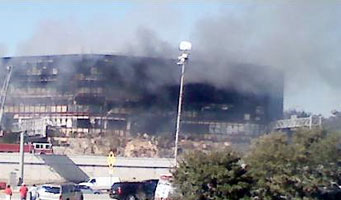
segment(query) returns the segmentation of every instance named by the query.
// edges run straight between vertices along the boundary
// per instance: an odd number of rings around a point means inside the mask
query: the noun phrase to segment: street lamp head
[[[182,41],[179,46],[179,50],[182,51],[190,51],[192,46],[192,44],[190,42],[186,41]]]

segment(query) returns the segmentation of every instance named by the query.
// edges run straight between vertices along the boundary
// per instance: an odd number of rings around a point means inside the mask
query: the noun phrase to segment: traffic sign
[[[113,152],[111,151],[108,156],[107,158],[107,162],[109,167],[109,173],[112,174],[113,174],[114,167],[115,161],[116,163],[116,158]]]

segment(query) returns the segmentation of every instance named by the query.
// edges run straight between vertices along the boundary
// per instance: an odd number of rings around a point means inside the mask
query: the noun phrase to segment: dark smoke
[[[257,71],[257,66],[270,67],[284,72],[286,79],[286,107],[304,106],[308,111],[328,113],[331,109],[339,106],[341,80],[339,76],[340,72],[339,45],[341,41],[340,11],[341,5],[336,2],[307,2],[303,1],[299,3],[294,2],[282,3],[274,2],[265,4],[261,3],[233,2],[229,4],[221,4],[221,11],[212,15],[206,16],[198,20],[193,30],[185,29],[178,20],[185,14],[169,6],[156,5],[137,8],[133,14],[123,19],[108,19],[103,16],[98,17],[86,26],[74,19],[68,19],[64,21],[49,20],[42,22],[31,39],[21,44],[18,48],[19,55],[90,53],[127,54],[131,55],[176,58],[177,54],[176,47],[181,35],[180,31],[191,33],[189,38],[193,43],[193,49],[191,59],[205,64],[196,64],[190,63],[188,67],[191,72],[187,77],[187,81],[198,82],[210,82],[218,86],[235,85],[246,90],[254,90],[253,85],[228,72],[235,71],[235,66],[243,65],[254,66],[256,70],[251,70],[252,78],[260,82],[267,79],[271,74],[264,75],[261,71]],[[167,81],[167,74],[163,75]],[[159,75],[163,73],[153,72]]]
[[[166,41],[162,41],[158,36],[156,32],[149,29],[141,28],[139,28],[136,33],[135,38],[131,41],[127,43],[125,49],[122,49],[123,52],[128,55],[136,55],[152,57],[159,57],[168,58],[175,57],[176,55],[175,48],[167,42]]]

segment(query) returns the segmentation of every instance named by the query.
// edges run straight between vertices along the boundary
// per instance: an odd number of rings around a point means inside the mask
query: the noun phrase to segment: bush
[[[181,195],[181,199],[192,200],[213,200],[228,199],[233,200],[250,199],[250,190],[253,182],[250,176],[247,175],[246,169],[241,166],[241,161],[240,156],[230,150],[224,150],[222,151],[217,151],[206,153],[199,151],[186,154],[179,164],[178,168],[173,172],[175,185],[177,189],[178,194]]]
[[[274,133],[262,136],[254,142],[249,152],[243,159],[248,166],[247,170],[241,166],[242,161],[240,156],[230,150],[216,151],[207,153],[199,151],[186,154],[173,174],[176,188],[180,197],[178,199],[194,200],[247,199],[260,199],[264,200],[271,199],[321,199],[322,196],[328,196],[328,199],[340,199],[336,196],[341,194],[341,189],[337,187],[330,189],[330,186],[335,184],[341,185],[341,132],[329,132],[319,129],[313,130],[300,130],[296,132],[291,136],[284,133]]]
[[[317,130],[299,130],[290,137],[284,133],[275,133],[266,135],[255,141],[250,151],[249,155],[246,156],[245,160],[250,167],[249,173],[257,181],[253,189],[257,195],[262,199],[302,199],[306,198],[313,199],[318,195],[318,189],[325,186],[329,186],[333,182],[340,182],[339,175],[341,171],[340,158],[341,133],[328,133],[323,130],[315,129]]]

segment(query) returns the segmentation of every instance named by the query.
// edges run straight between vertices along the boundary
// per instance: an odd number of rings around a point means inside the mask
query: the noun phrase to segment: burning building
[[[134,57],[109,55],[57,55],[53,56],[7,57],[1,59],[1,68],[5,69],[8,66],[14,66],[4,108],[4,118],[1,122],[5,128],[11,129],[12,123],[28,119],[41,118],[48,119],[58,126],[63,134],[69,136],[73,134],[81,135],[92,134],[117,134],[122,135],[143,133],[154,134],[167,134],[174,132],[179,83],[180,70],[177,66],[175,61],[159,58]],[[208,81],[195,81],[190,75],[195,66],[203,63],[191,61],[187,72],[189,79],[185,85],[184,106],[181,132],[186,134],[221,135],[241,138],[246,135],[258,135],[263,133],[268,123],[281,118],[283,107],[283,78],[280,72],[264,67],[239,64],[233,64],[226,73],[226,79],[238,77],[239,82],[218,86]]]

